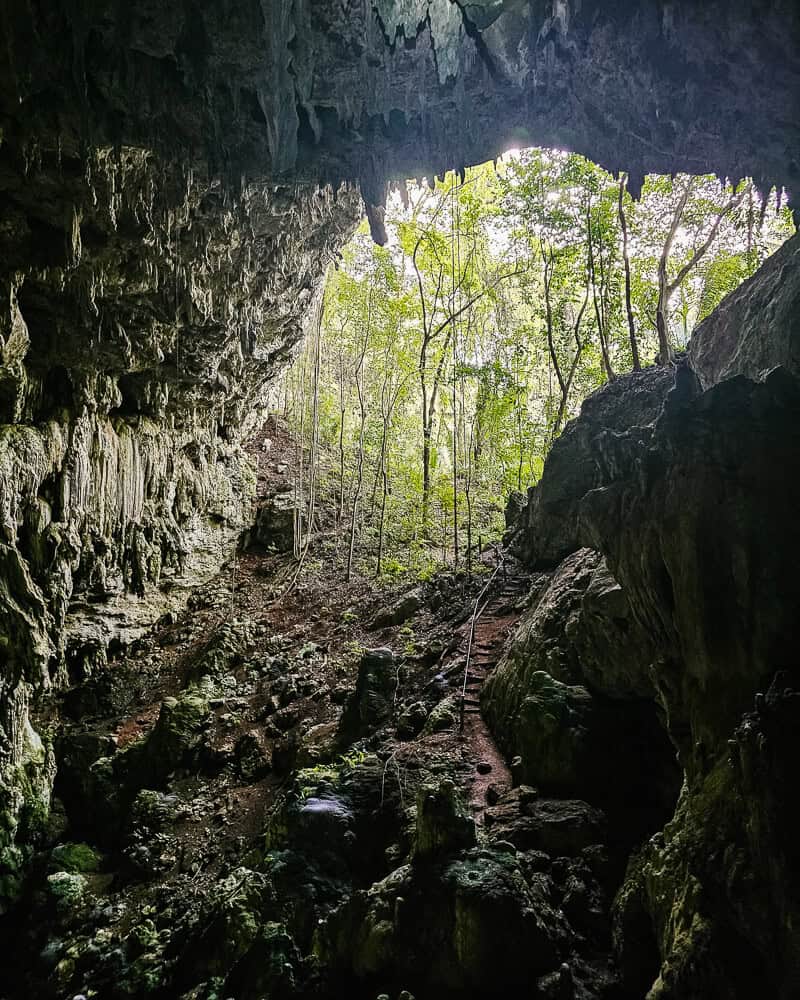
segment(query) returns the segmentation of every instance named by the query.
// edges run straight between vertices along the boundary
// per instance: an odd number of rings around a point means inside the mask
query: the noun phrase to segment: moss
[[[86,843],[68,843],[56,847],[51,854],[51,867],[55,867],[58,871],[82,874],[96,873],[100,869],[102,861],[102,856]]]
[[[48,876],[47,883],[49,893],[59,910],[75,910],[83,904],[87,893],[87,883],[85,877],[81,874],[63,871],[59,871]]]
[[[458,721],[459,709],[457,695],[450,695],[434,707],[430,713],[423,729],[423,734],[428,735],[456,727]]]

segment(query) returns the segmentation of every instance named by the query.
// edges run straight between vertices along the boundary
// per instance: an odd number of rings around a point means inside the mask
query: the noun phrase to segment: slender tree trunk
[[[552,265],[552,252],[546,252],[540,240],[540,247],[544,268],[545,314],[548,350],[552,368],[559,386],[561,404],[566,405],[567,389],[555,348],[554,339],[554,324],[551,295]]]
[[[384,542],[385,519],[387,498],[388,494],[388,476],[386,466],[384,461],[382,472],[382,492],[380,514],[377,554],[376,577],[380,577],[382,569],[382,562]]]
[[[558,411],[551,438],[551,442],[555,439],[560,429],[561,424],[565,416],[570,391],[578,366],[584,345],[580,335],[580,330],[584,314],[588,304],[589,289],[587,281],[585,296],[574,325],[573,333],[576,344],[576,351],[564,384],[564,389]]]
[[[299,559],[302,551],[303,539],[302,511],[305,503],[304,494],[304,480],[305,474],[304,457],[305,413],[306,406],[305,400],[306,366],[304,355],[302,367],[298,370],[300,383],[298,391],[299,403],[299,432],[296,446],[297,466],[297,476],[295,481],[293,552],[295,558]]]
[[[472,488],[474,471],[473,458],[473,449],[475,434],[475,426],[473,421],[470,427],[470,433],[469,440],[466,440],[466,429],[463,451],[466,463],[464,482],[465,503],[467,514],[466,528],[467,534],[467,570],[468,578],[472,579],[472,546],[473,524]],[[466,402],[464,396],[464,383],[462,379],[461,388],[461,399],[462,425],[466,424]]]
[[[380,576],[382,558],[386,500],[388,487],[387,478],[387,452],[390,420],[394,404],[389,384],[391,376],[390,359],[387,354],[384,364],[384,376],[381,395],[381,409],[382,423],[381,442],[376,477],[373,489],[372,507],[374,512],[376,501],[376,492],[379,479],[382,485],[381,504],[380,508],[376,576]]]
[[[669,339],[669,302],[671,294],[667,271],[669,259],[674,241],[693,185],[693,179],[689,178],[674,210],[667,236],[660,257],[658,267],[658,295],[656,313],[656,326],[659,344],[659,360],[660,364],[666,364],[672,359],[673,355]]]
[[[422,466],[423,471],[422,494],[422,525],[423,535],[427,535],[429,528],[430,504],[430,490],[431,434],[431,430],[425,418],[423,425]]]
[[[656,313],[656,325],[659,347],[659,360],[660,364],[666,364],[673,356],[669,338],[668,322],[669,310],[669,299],[665,268],[660,263],[658,273],[658,282],[659,288]]]
[[[606,325],[597,290],[597,276],[591,220],[591,206],[587,203],[586,218],[588,252],[593,301],[598,328],[603,366],[608,381],[613,381],[616,376],[611,364],[608,343]]]
[[[343,349],[340,343],[339,352],[339,360],[340,416],[338,442],[339,454],[339,491],[337,524],[341,524],[344,516],[345,474],[345,458],[344,439],[346,412],[344,386],[344,366]]]
[[[704,242],[694,251],[689,259],[679,270],[674,279],[668,280],[667,268],[672,247],[693,183],[693,177],[689,179],[673,216],[669,232],[659,262],[658,276],[659,282],[659,294],[656,318],[659,338],[661,364],[671,360],[672,354],[668,336],[669,328],[669,305],[671,297],[680,287],[687,276],[707,253],[715,238],[724,219],[739,205],[750,188],[750,184],[746,185],[737,195],[735,191],[726,204],[720,209]]]
[[[621,173],[619,182],[618,205],[618,213],[622,236],[622,254],[624,267],[625,287],[625,304],[633,366],[633,371],[639,371],[641,367],[638,345],[635,328],[631,296],[631,274],[629,256],[627,219],[624,204],[624,194],[627,183],[627,174]]]
[[[363,381],[363,369],[371,332],[372,302],[373,289],[370,288],[368,303],[366,331],[355,373],[360,417],[356,479],[351,510],[349,543],[346,570],[346,583],[351,582],[355,543],[356,525],[361,497],[363,481],[364,455],[364,439],[366,419],[366,404]]]

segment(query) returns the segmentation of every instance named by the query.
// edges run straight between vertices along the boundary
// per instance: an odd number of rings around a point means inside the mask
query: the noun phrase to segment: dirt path
[[[471,616],[459,630],[459,644],[453,652],[445,669],[460,692],[463,685],[467,651],[469,647],[469,663],[467,672],[463,713],[463,727],[460,734],[463,757],[474,762],[475,769],[467,790],[469,807],[478,825],[483,826],[485,811],[491,803],[487,799],[494,794],[501,795],[511,787],[512,781],[510,768],[494,740],[480,710],[480,695],[484,682],[503,654],[506,642],[522,613],[518,606],[531,581],[509,574],[505,579],[501,573],[493,586],[494,592],[476,622],[471,648],[469,644]]]

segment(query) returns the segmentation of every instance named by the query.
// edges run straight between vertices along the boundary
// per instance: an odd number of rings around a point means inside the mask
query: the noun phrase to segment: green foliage
[[[388,246],[376,247],[362,225],[328,278],[320,327],[318,431],[323,456],[319,487],[337,513],[338,556],[344,565],[349,533],[360,569],[394,579],[407,575],[425,579],[442,563],[477,564],[477,542],[495,540],[503,530],[504,498],[537,482],[551,443],[590,392],[634,366],[634,345],[644,365],[657,353],[656,315],[665,286],[671,286],[664,309],[671,346],[683,346],[695,325],[758,266],[792,231],[789,211],[773,194],[768,211],[750,180],[734,188],[712,176],[647,176],[638,202],[633,200],[623,183],[583,157],[560,151],[533,149],[467,171],[463,180],[451,173],[431,186],[411,184],[405,203],[396,195],[387,208]],[[315,350],[308,345],[287,378],[284,398],[297,432],[308,442]],[[630,297],[628,304],[619,199],[627,224]]]

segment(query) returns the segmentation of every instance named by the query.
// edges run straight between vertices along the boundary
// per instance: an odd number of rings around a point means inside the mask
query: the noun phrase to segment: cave
[[[475,705],[508,782],[498,793],[483,773],[470,779],[485,798],[478,827],[463,808],[456,719],[434,706],[422,721],[438,749],[421,759],[386,750],[402,677],[436,692],[449,640],[404,665],[378,641],[423,611],[463,638],[463,580],[431,580],[375,615],[351,676],[318,680],[330,662],[315,603],[294,595],[267,625],[247,600],[270,583],[261,567],[292,552],[290,492],[263,478],[269,394],[320,316],[324,277],[365,214],[375,243],[387,242],[386,201],[411,178],[432,180],[530,145],[579,152],[640,191],[648,174],[712,174],[794,196],[800,182],[800,10],[793,0],[760,5],[680,0],[417,0],[118,2],[0,0],[0,511],[0,935],[7,944],[0,996],[53,998],[472,998],[498,996],[672,1000],[800,996],[800,814],[793,795],[800,699],[797,658],[800,412],[800,244],[795,234],[697,326],[679,358],[618,377],[590,396],[552,444],[541,476],[511,517],[517,585],[529,601]],[[335,606],[343,629],[361,609]]]

